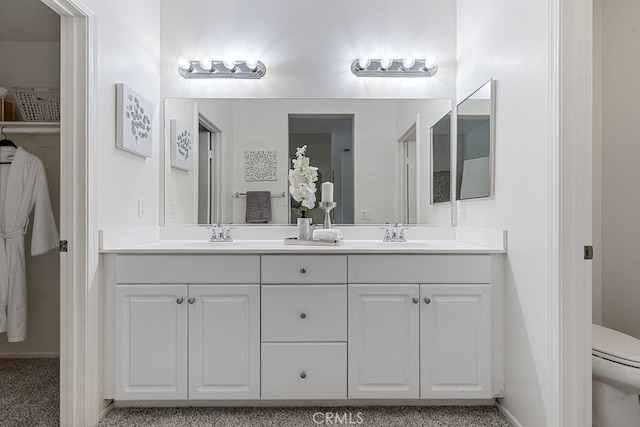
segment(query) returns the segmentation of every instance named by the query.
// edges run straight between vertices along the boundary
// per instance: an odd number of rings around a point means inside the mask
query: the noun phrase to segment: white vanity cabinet
[[[147,400],[260,399],[259,375],[260,355],[259,315],[260,309],[259,256],[124,255],[116,257],[115,330],[115,400]]]
[[[347,255],[262,255],[262,303],[261,318],[262,338],[261,373],[262,399],[308,400],[313,399],[346,399],[347,395]]]
[[[492,398],[491,256],[354,255],[349,257],[349,288],[348,292],[349,330],[349,398]]]

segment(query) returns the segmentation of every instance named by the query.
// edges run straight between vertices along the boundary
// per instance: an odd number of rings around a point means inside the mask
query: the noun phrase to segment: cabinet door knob
[[[305,379],[307,377],[307,373],[304,371],[303,370],[300,374],[300,378]]]
[[[196,298],[192,297],[188,299],[188,303],[190,304],[194,304],[195,303],[195,299]]]
[[[182,304],[184,300],[182,297],[180,297],[176,300],[177,304]]]
[[[430,304],[431,303],[431,299],[429,297],[425,297],[424,300],[424,301],[426,304]]]
[[[301,319],[305,319],[307,317],[306,313],[300,313],[300,317]]]
[[[413,297],[412,300],[413,303],[416,304],[420,301],[419,300],[417,297]]]
[[[306,269],[303,267],[304,268],[300,268],[300,273],[304,274],[306,273]]]

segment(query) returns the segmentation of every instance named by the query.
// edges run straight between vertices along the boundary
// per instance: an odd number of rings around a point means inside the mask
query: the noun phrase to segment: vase
[[[312,218],[298,218],[297,221],[298,240],[311,240],[311,222]]]

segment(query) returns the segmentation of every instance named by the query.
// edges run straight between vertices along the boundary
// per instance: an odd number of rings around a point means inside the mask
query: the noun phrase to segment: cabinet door
[[[348,398],[419,398],[419,307],[418,303],[419,291],[418,285],[348,285]]]
[[[260,305],[260,289],[257,285],[189,285],[189,399],[258,399],[260,395],[259,371],[260,363]]]
[[[174,399],[187,399],[187,377],[186,368],[187,354],[187,285],[117,285],[116,293],[116,400]]]
[[[421,398],[491,398],[492,365],[491,360],[491,287],[487,285],[422,285],[420,306],[421,354]]]

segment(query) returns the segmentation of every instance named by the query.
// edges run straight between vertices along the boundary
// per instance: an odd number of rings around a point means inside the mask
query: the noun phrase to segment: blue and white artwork
[[[125,84],[116,83],[116,104],[117,108],[116,127],[116,146],[120,148],[144,157],[152,157],[152,135],[151,130],[152,104]]]
[[[171,160],[171,166],[177,168],[188,171],[192,170],[194,145],[193,140],[193,133],[192,129],[183,123],[173,118],[170,122]]]

